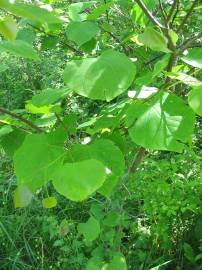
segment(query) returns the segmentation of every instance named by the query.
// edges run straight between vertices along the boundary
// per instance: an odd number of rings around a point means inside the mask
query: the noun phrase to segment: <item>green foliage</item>
[[[188,142],[193,131],[194,125],[194,115],[189,107],[178,97],[173,94],[159,92],[154,98],[150,100],[149,104],[145,103],[134,103],[129,109],[127,113],[127,124],[130,128],[129,129],[129,133],[134,142],[146,148],[157,150],[169,150],[174,151],[181,152],[184,147],[183,143]],[[143,136],[144,133],[147,136]]]
[[[44,0],[27,2],[2,0],[0,4],[0,156],[0,256],[1,269],[55,269],[85,270],[169,269],[180,270],[201,269],[202,250],[201,213],[201,143],[200,132],[202,109],[201,80],[201,39],[200,6],[198,1],[153,1],[149,0],[77,1]]]
[[[17,150],[14,156],[14,164],[17,178],[20,185],[26,185],[30,187],[30,188],[34,190],[40,187],[52,179],[57,170],[62,167],[62,163],[64,158],[64,151],[62,147],[50,144],[45,134],[30,134],[25,137],[21,147]]]
[[[74,60],[68,63],[66,67],[64,75],[64,79],[68,87],[73,91],[81,95],[92,99],[96,99],[110,101],[122,93],[126,91],[131,84],[134,78],[135,74],[135,66],[125,55],[112,50],[108,50],[100,56],[96,58],[89,58],[81,60]]]
[[[0,50],[4,50],[10,53],[21,57],[35,60],[39,60],[39,57],[36,51],[27,43],[21,40],[16,40],[11,42],[9,41],[4,41],[0,42]]]

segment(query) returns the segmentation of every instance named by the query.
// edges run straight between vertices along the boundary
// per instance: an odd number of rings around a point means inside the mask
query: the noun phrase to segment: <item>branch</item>
[[[202,38],[202,32],[198,33],[197,35],[193,36],[184,42],[178,49],[178,53],[180,53],[191,47],[191,46],[193,43],[195,41],[200,38]]]
[[[138,152],[135,157],[135,158],[132,163],[130,167],[128,172],[130,173],[134,173],[136,172],[144,157],[146,153],[146,149],[142,147],[140,147]]]
[[[12,117],[26,124],[31,127],[36,131],[40,133],[44,131],[43,130],[34,124],[30,121],[23,117],[17,114],[6,109],[2,107],[0,107],[0,112],[11,116]]]
[[[152,15],[152,14],[146,6],[142,0],[136,0],[136,2],[140,7],[147,17],[149,18],[152,23],[156,25],[162,29],[166,28]]]
[[[181,32],[179,31],[183,30],[185,24],[188,19],[192,13],[194,9],[194,8],[196,5],[198,1],[199,0],[195,0],[192,4],[192,5],[184,18],[179,26],[177,30],[177,32]]]
[[[159,6],[162,16],[164,20],[165,23],[167,19],[166,20],[167,16],[166,13],[163,7],[161,0],[158,0],[159,4]]]
[[[174,12],[179,0],[174,0],[174,1],[171,8],[167,18],[167,23],[168,25],[173,16]]]

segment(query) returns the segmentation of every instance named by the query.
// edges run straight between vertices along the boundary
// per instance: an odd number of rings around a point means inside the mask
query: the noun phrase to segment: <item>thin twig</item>
[[[129,173],[134,173],[136,172],[144,157],[146,153],[146,149],[142,147],[140,147],[135,157],[135,158],[132,163],[130,167],[129,168]]]
[[[19,120],[20,121],[28,125],[34,129],[36,131],[40,133],[44,131],[43,130],[34,124],[32,122],[21,116],[20,115],[10,111],[2,107],[0,107],[0,112],[11,116],[12,117]]]
[[[156,25],[162,29],[166,28],[152,15],[152,14],[146,6],[142,0],[136,0],[136,2],[140,7],[147,17],[149,18],[152,23]]]
[[[159,6],[162,16],[164,20],[165,23],[167,20],[167,15],[163,7],[161,0],[158,0],[159,4]]]
[[[179,0],[174,0],[174,1],[171,8],[167,18],[167,23],[169,26],[169,23],[172,18],[176,8]]]
[[[192,4],[186,15],[179,26],[177,30],[177,32],[179,32],[183,30],[184,26],[188,19],[191,15],[198,1],[199,0],[195,0]]]
[[[193,36],[185,41],[178,49],[178,53],[180,53],[184,51],[188,48],[190,48],[194,41],[195,41],[200,38],[202,38],[202,32],[198,33],[197,35]]]

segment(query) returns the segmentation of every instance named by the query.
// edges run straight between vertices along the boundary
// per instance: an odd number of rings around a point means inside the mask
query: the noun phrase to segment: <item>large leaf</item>
[[[10,1],[6,0],[1,0],[0,3],[0,8],[1,8],[17,16],[24,17],[33,20],[43,23],[59,23],[60,21],[60,19],[52,13],[45,9],[41,8],[36,5],[33,5],[16,2],[14,3],[10,3]]]
[[[93,193],[99,188],[101,187],[105,180],[106,176],[106,168],[101,162],[94,159],[90,159],[84,161],[72,163],[65,163],[62,168],[59,169],[54,179],[53,184],[56,190],[67,198],[74,201],[82,201],[84,200]]]
[[[123,174],[125,166],[124,157],[121,151],[112,141],[105,139],[99,139],[88,145],[84,145],[78,144],[71,147],[69,151],[66,158],[70,162],[74,162],[86,160],[92,158],[98,160],[104,164],[108,168],[108,172],[106,180],[102,186],[98,191],[98,192],[106,197],[110,197],[119,180],[119,176]]]
[[[135,67],[133,63],[124,54],[111,50],[107,50],[100,56],[96,58],[88,58],[81,60],[77,60],[71,61],[67,64],[64,75],[64,79],[68,87],[73,91],[83,96],[88,97],[92,99],[97,99],[110,101],[122,93],[126,91],[131,84],[135,76]]]
[[[78,226],[78,231],[79,233],[84,235],[85,239],[89,242],[93,241],[99,236],[100,232],[100,225],[98,220],[93,217],[90,217],[86,223],[80,223]]]
[[[112,171],[112,173],[118,176],[122,175],[124,171],[125,164],[123,155],[119,148],[115,145],[112,141],[104,139],[99,139],[95,141],[92,144],[86,145],[77,144],[72,146],[69,151],[67,157],[68,162],[74,162],[81,161],[89,159],[94,159],[98,160],[103,163],[106,167]]]
[[[202,116],[202,86],[200,87],[193,88],[189,93],[188,96],[188,101],[190,106],[198,115]]]
[[[67,36],[70,40],[75,42],[78,46],[81,46],[95,37],[99,30],[99,29],[98,25],[94,22],[89,21],[85,21],[83,22],[72,22],[68,25],[67,30]]]
[[[19,184],[26,185],[35,190],[51,180],[55,173],[62,165],[64,155],[64,151],[62,147],[57,146],[53,145],[50,145],[45,134],[30,134],[26,136],[26,137],[22,145],[18,149],[14,155],[14,166],[17,179]]]
[[[158,51],[166,52],[170,52],[170,51],[167,47],[167,41],[163,34],[160,32],[151,27],[149,27],[145,29],[144,33],[138,35],[138,40],[141,44],[142,43],[153,50]]]
[[[11,53],[11,54],[25,58],[36,60],[39,60],[39,57],[37,53],[32,47],[31,45],[21,40],[16,40],[14,41],[1,41],[0,44],[0,50],[2,50]]]
[[[181,152],[184,146],[184,144],[190,140],[193,130],[194,126],[195,118],[193,111],[186,105],[182,99],[173,94],[163,92],[159,92],[150,102],[146,103],[136,103],[131,106],[128,111],[126,121],[129,127],[129,132],[130,136],[134,142],[146,148],[158,150],[167,150]]]
[[[189,50],[187,55],[183,56],[181,59],[186,63],[190,65],[198,68],[202,68],[202,48],[194,48]]]
[[[70,91],[68,89],[64,88],[65,89],[46,89],[41,92],[40,93],[35,95],[32,97],[32,101],[33,105],[34,105],[38,107],[49,105],[54,103],[65,97]]]

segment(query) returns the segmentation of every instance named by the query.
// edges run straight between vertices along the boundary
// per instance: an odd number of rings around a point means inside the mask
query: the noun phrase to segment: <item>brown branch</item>
[[[190,48],[194,41],[195,41],[200,38],[202,38],[202,32],[198,33],[197,35],[193,36],[185,41],[178,49],[178,53],[180,53],[184,51],[188,48]]]
[[[139,166],[143,160],[144,157],[146,153],[146,149],[142,147],[140,147],[139,150],[136,155],[135,158],[132,163],[130,167],[129,168],[128,172],[131,173],[135,173],[137,170]]]
[[[177,30],[177,32],[179,32],[183,30],[184,26],[188,19],[191,15],[198,1],[199,0],[195,0],[192,4],[189,10],[179,26]]]
[[[39,133],[43,132],[43,130],[34,124],[32,122],[21,116],[20,115],[10,111],[2,107],[0,107],[0,112],[11,116],[12,117],[26,124],[32,128]]]
[[[166,28],[152,15],[152,14],[146,6],[142,0],[136,0],[136,2],[140,7],[147,17],[149,18],[152,23],[156,25],[162,29]]]

